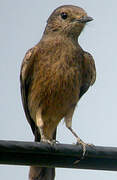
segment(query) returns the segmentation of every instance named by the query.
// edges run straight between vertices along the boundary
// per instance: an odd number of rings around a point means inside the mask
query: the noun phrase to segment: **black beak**
[[[77,20],[78,22],[83,23],[89,22],[93,20],[93,18],[88,16],[85,16]]]

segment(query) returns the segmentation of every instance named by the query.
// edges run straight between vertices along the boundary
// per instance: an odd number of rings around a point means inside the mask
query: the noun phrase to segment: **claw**
[[[82,158],[83,159],[84,158],[86,151],[86,146],[89,145],[85,143],[79,138],[77,138],[77,143],[75,144],[79,144],[82,145],[83,152],[82,157],[78,160],[77,160],[73,163],[76,164],[80,162]]]
[[[56,140],[52,140],[54,144],[55,143],[60,144],[60,142]]]
[[[84,142],[79,138],[77,138],[77,144],[83,145],[82,146],[83,152],[81,160],[82,159],[83,159],[86,153],[86,146],[90,146],[93,147],[94,145],[93,144],[89,144]]]
[[[80,138],[77,138],[77,144],[83,145],[82,146],[83,151],[82,158],[84,158],[86,151],[86,146],[87,144],[83,142]]]
[[[55,140],[51,140],[43,138],[42,140],[41,138],[41,142],[47,143],[52,145],[56,143],[59,143],[59,141]]]
[[[52,144],[52,141],[48,139],[41,139],[41,142],[45,143]]]

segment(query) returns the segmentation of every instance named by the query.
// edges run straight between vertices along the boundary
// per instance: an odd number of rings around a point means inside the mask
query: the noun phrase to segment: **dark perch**
[[[115,147],[107,147],[97,146],[91,147],[87,146],[87,151],[84,159],[81,159],[79,163],[74,163],[76,162],[81,158],[82,154],[82,147],[79,145],[57,144],[51,145],[42,143],[30,142],[9,141],[5,141],[1,140],[0,143],[0,164],[19,165],[37,165],[41,167],[55,167],[72,168],[85,169],[102,170],[106,170],[117,171],[117,148]]]

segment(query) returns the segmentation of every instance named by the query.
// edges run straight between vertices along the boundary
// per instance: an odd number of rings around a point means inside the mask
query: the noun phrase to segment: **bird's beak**
[[[84,23],[89,22],[93,20],[93,18],[88,16],[83,16],[85,17],[82,17],[78,19],[77,18],[77,22]]]

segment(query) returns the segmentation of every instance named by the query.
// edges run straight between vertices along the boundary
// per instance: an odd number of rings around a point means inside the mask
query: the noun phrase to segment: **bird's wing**
[[[79,97],[80,99],[82,95],[87,91],[89,87],[93,85],[96,79],[96,72],[95,63],[93,58],[92,55],[87,52],[84,52],[84,63],[83,67],[84,65],[83,70],[84,70],[83,75],[83,83],[80,89],[80,93]]]
[[[25,114],[30,125],[34,135],[35,135],[35,141],[40,141],[40,134],[38,129],[36,125],[31,117],[28,107],[28,93],[30,84],[32,80],[31,81],[32,75],[33,70],[32,72],[35,57],[36,47],[35,45],[35,47],[27,51],[27,52],[23,60],[21,67],[20,76],[20,80],[21,94],[23,106],[25,113]],[[53,135],[53,139],[56,139],[56,129]]]
[[[20,80],[21,94],[23,106],[25,113],[25,114],[30,125],[32,129],[34,135],[35,133],[35,124],[30,115],[30,113],[28,107],[28,93],[29,87],[31,80],[32,71],[34,60],[34,54],[35,48],[31,48],[33,49],[29,49],[26,54],[23,60],[21,67],[20,76]]]

